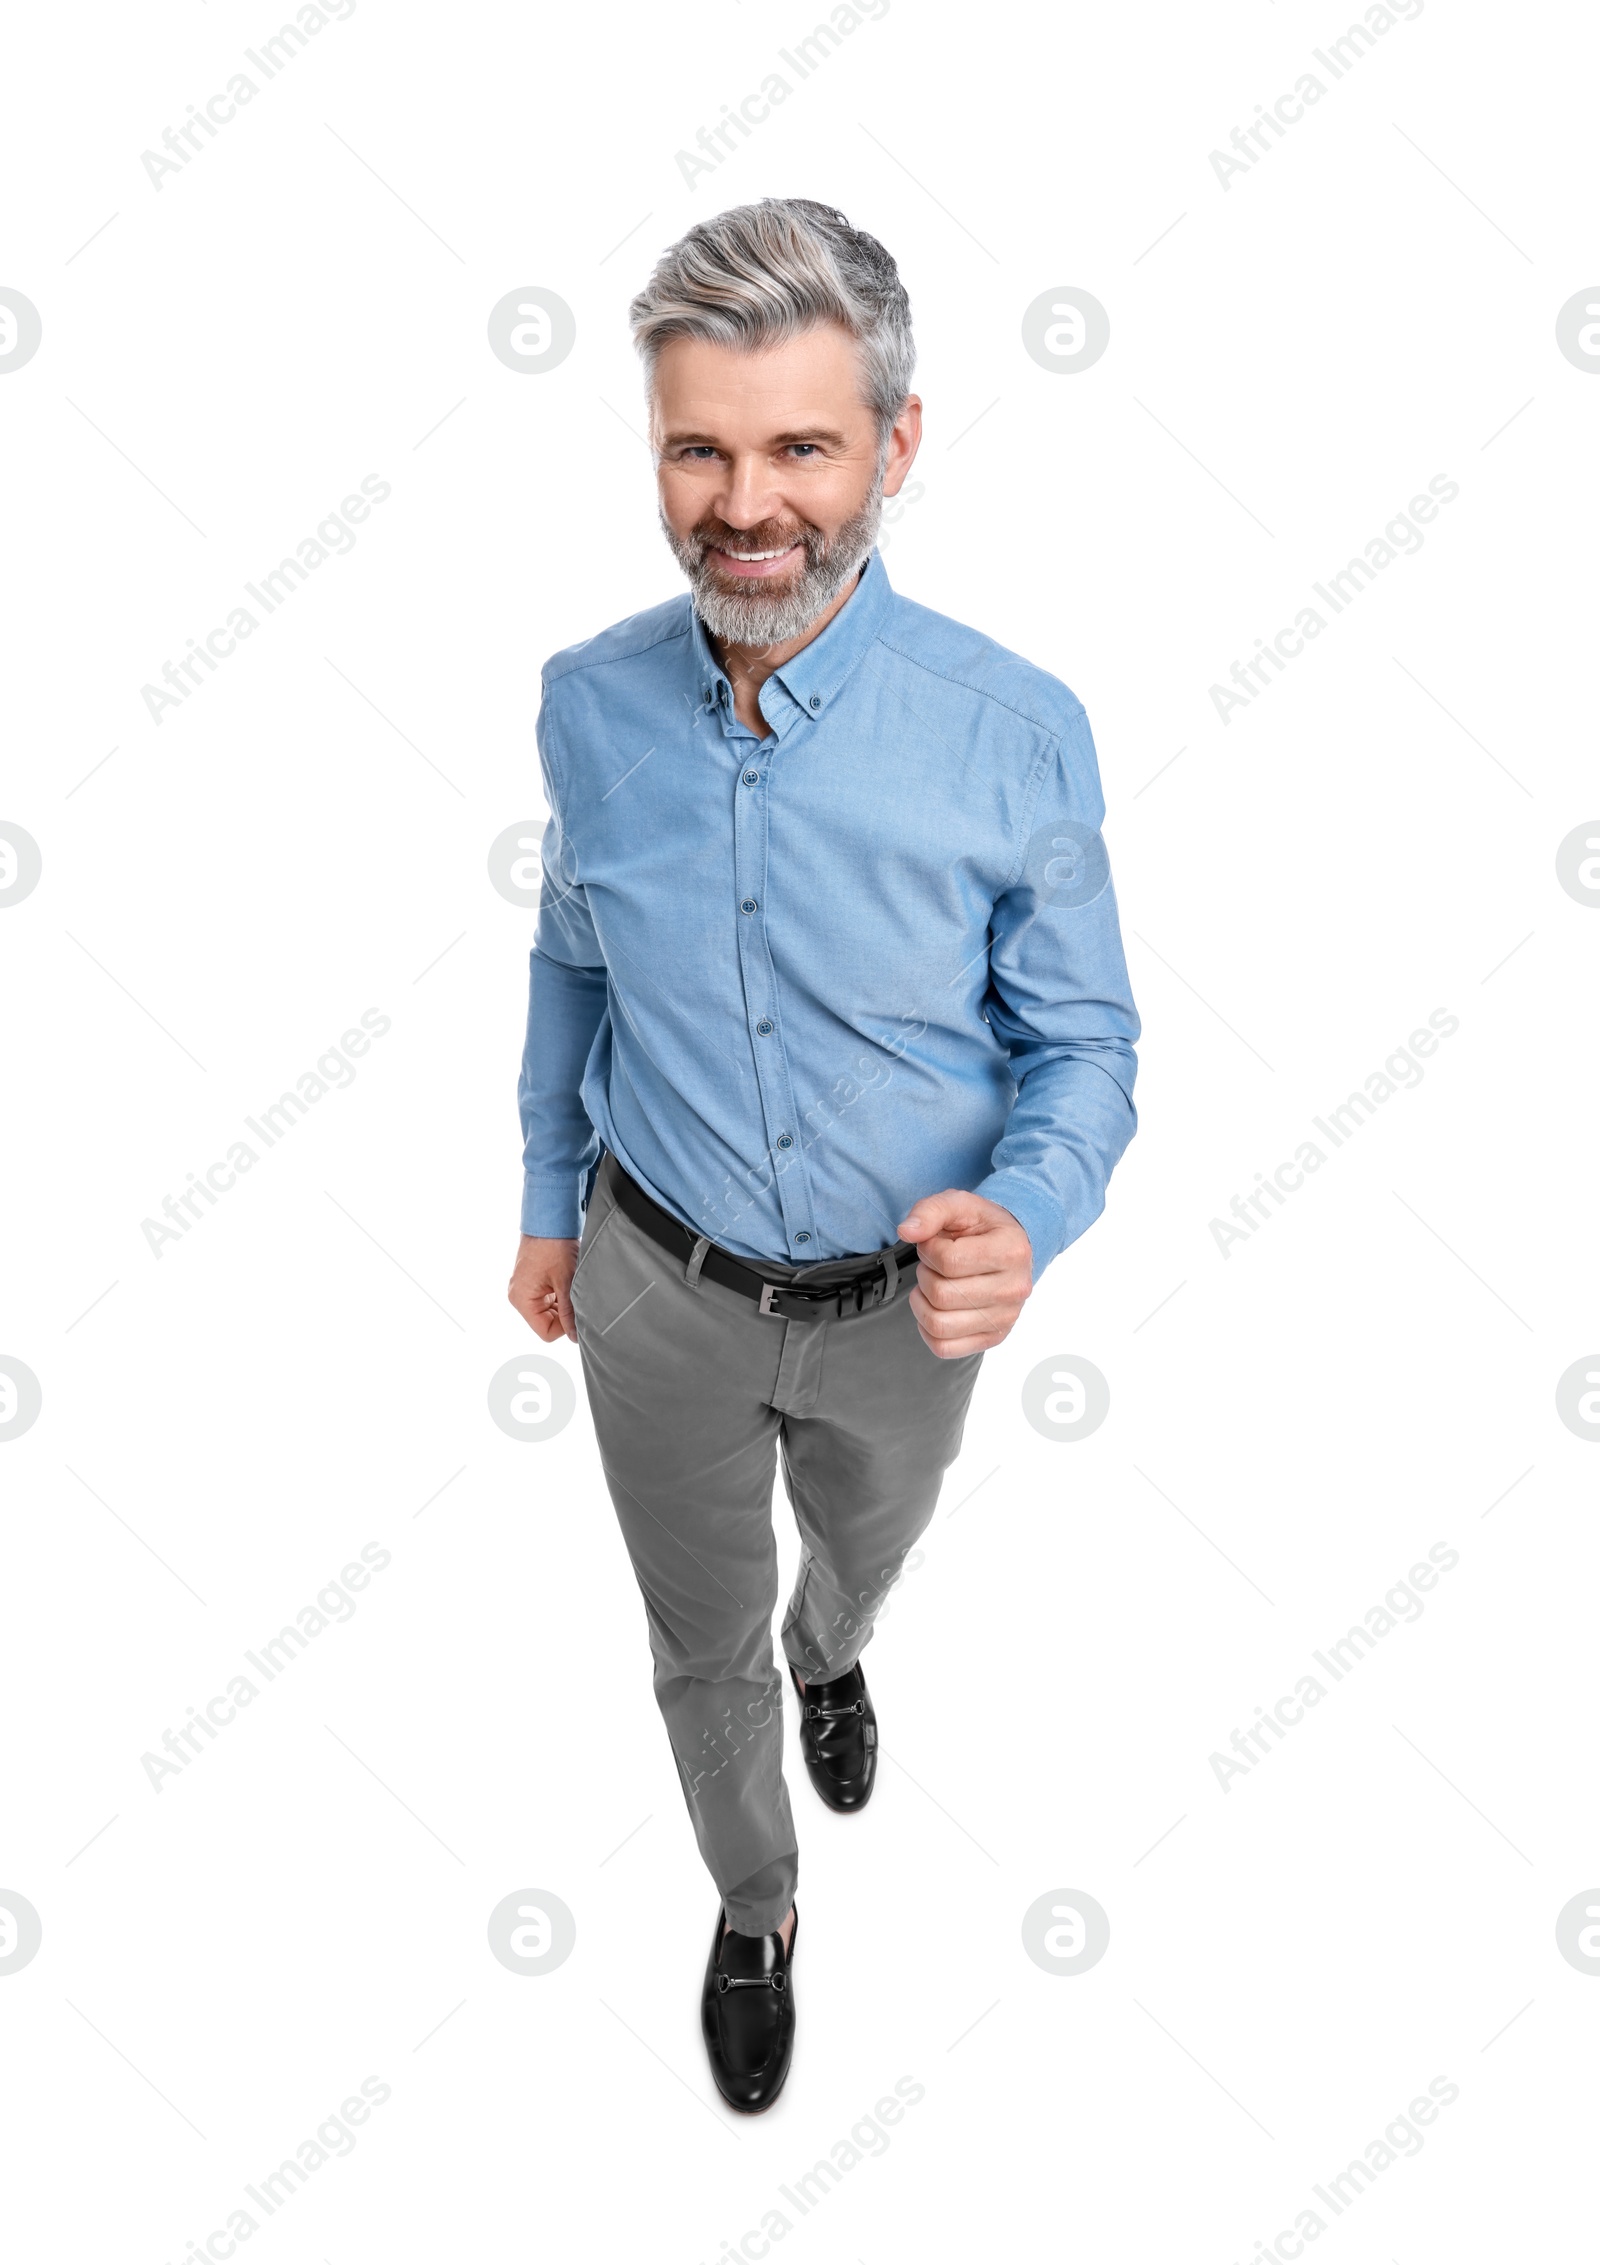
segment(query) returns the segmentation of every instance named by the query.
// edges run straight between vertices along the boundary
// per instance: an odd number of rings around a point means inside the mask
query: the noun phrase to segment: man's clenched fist
[[[996,1346],[1008,1335],[1032,1289],[1032,1252],[1028,1235],[1010,1211],[972,1192],[950,1189],[918,1201],[896,1229],[900,1239],[916,1243],[920,1263],[910,1301],[923,1340],[939,1358],[957,1358]]]
[[[577,1239],[522,1236],[508,1290],[509,1301],[542,1340],[550,1343],[563,1334],[575,1342],[578,1337],[569,1293],[580,1245]]]

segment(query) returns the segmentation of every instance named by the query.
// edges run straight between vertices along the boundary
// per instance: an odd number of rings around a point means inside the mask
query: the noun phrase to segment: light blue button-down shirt
[[[897,595],[877,553],[829,626],[760,688],[765,737],[736,720],[731,689],[687,593],[565,650],[546,664],[537,736],[549,810],[519,1101],[525,1141],[524,1234],[576,1236],[587,1176],[603,1145],[678,1220],[739,1256],[801,1264],[881,1249],[917,1198],[951,1187],[975,1190],[1011,1211],[1030,1236],[1035,1276],[1101,1213],[1108,1177],[1134,1131],[1135,1041],[1139,1034],[1100,827],[1104,812],[1094,745],[1082,705],[1062,683],[981,635]]]

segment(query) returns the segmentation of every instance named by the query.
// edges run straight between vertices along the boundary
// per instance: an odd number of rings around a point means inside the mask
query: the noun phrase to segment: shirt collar
[[[761,704],[775,730],[782,732],[801,715],[819,717],[827,712],[877,637],[893,595],[877,548],[871,552],[850,596],[822,632],[777,669],[762,688]],[[692,642],[697,678],[704,698],[716,702],[718,679],[726,680],[697,611],[691,606]],[[776,684],[793,704],[781,717],[776,700],[769,704],[768,693]]]

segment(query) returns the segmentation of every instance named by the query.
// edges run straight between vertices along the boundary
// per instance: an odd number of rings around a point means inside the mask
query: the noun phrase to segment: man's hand
[[[579,1251],[578,1239],[522,1236],[508,1290],[509,1301],[544,1342],[552,1342],[563,1334],[577,1342],[577,1332],[569,1293]]]
[[[896,1229],[901,1240],[916,1242],[920,1263],[910,1301],[922,1338],[936,1356],[948,1359],[979,1352],[1000,1343],[1010,1333],[1032,1288],[1032,1253],[1028,1235],[1011,1212],[983,1197],[962,1190],[949,1190],[918,1201]]]

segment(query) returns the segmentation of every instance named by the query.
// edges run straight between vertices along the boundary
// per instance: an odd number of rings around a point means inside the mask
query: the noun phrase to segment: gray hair
[[[632,300],[629,311],[634,342],[645,361],[647,384],[652,381],[660,348],[672,338],[691,338],[746,350],[777,344],[824,321],[840,324],[859,344],[867,404],[875,416],[881,450],[908,397],[915,358],[909,301],[893,257],[873,236],[851,227],[842,212],[811,200],[767,198],[700,222],[661,255],[646,287]]]

